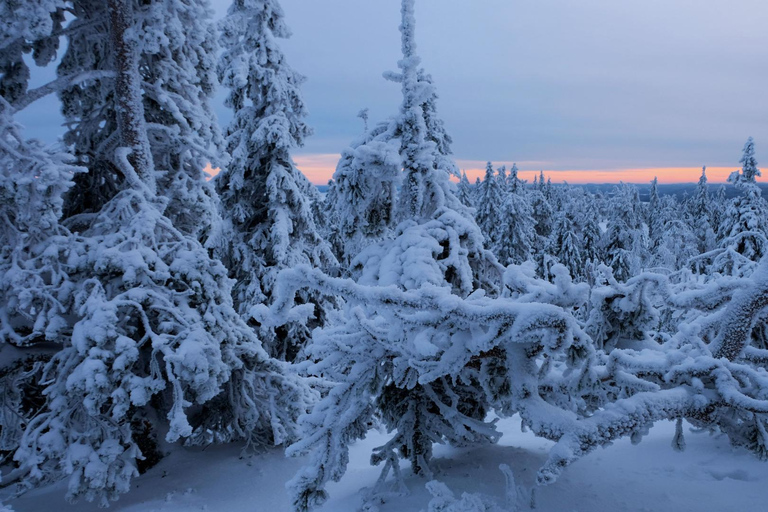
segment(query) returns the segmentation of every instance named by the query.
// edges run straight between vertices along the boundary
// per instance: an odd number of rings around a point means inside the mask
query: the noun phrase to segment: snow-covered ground
[[[732,448],[725,437],[686,431],[687,450],[681,453],[670,448],[675,426],[670,422],[658,424],[640,444],[634,446],[626,439],[591,454],[568,468],[557,484],[537,489],[537,512],[691,512],[760,511],[768,508],[768,466],[743,450]],[[211,446],[202,454],[200,450],[179,450],[133,482],[134,490],[112,505],[111,510],[125,512],[176,512],[202,510],[213,512],[288,512],[290,508],[284,485],[302,463],[302,459],[285,459],[280,451],[242,458],[237,447]],[[518,482],[531,485],[551,443],[520,431],[517,418],[500,423],[504,435],[498,445],[469,449],[436,448],[437,479],[443,481],[458,495],[465,491],[482,493],[496,498],[502,504],[505,490],[504,476],[497,467],[504,462],[511,467]],[[342,481],[329,487],[331,498],[321,512],[354,512],[361,504],[360,488],[373,485],[379,469],[368,465],[370,449],[384,442],[384,435],[374,433],[352,448],[350,466]],[[79,503],[71,506],[64,501],[65,481],[29,493],[9,503],[16,512],[87,512],[99,510],[96,504]],[[422,478],[412,477],[407,481],[412,494],[405,497],[395,497],[378,507],[380,512],[418,512],[426,509],[430,498]]]

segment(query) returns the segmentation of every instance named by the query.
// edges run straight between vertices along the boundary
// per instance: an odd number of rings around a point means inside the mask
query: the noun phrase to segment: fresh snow
[[[742,449],[731,447],[726,436],[691,431],[690,425],[685,424],[686,451],[676,453],[671,445],[675,432],[674,422],[659,422],[638,446],[623,438],[610,447],[593,452],[572,465],[555,484],[536,488],[536,511],[541,512],[719,512],[730,510],[758,511],[765,509],[768,466]],[[115,512],[186,512],[198,510],[212,512],[291,512],[290,503],[284,485],[305,461],[301,458],[285,458],[280,450],[240,457],[240,446],[230,445],[191,449],[179,448],[147,473],[133,480],[131,492],[123,496],[109,508]],[[537,469],[543,464],[553,443],[521,431],[519,416],[497,423],[503,435],[498,445],[470,448],[435,447],[435,479],[445,483],[458,497],[464,492],[482,494],[497,501],[504,511],[505,479],[498,465],[509,464],[519,485],[533,486]],[[330,499],[318,512],[342,512],[358,510],[362,503],[361,488],[374,486],[380,469],[369,465],[371,449],[386,442],[388,436],[372,430],[367,437],[351,446],[349,470],[340,482],[328,484]],[[73,505],[64,500],[66,481],[32,491],[7,503],[16,512],[88,512],[101,510],[96,503],[79,502]],[[426,510],[431,497],[425,487],[427,478],[407,476],[406,483],[412,494],[393,498],[379,506],[379,512],[418,512]],[[410,476],[410,470],[402,463],[404,473]]]

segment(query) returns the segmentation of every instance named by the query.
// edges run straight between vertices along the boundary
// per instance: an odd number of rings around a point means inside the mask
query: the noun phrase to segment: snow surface
[[[636,446],[624,438],[608,448],[595,451],[567,468],[556,484],[536,489],[537,512],[721,512],[730,510],[765,511],[768,465],[741,449],[732,448],[725,436],[691,432],[689,424],[685,426],[687,449],[680,454],[670,447],[676,427],[673,422],[661,422]],[[133,490],[113,504],[110,510],[124,512],[185,512],[189,511],[228,512],[290,512],[289,501],[284,485],[302,464],[304,459],[285,459],[281,450],[240,458],[240,447],[230,445],[196,449],[179,449],[146,474],[132,481]],[[502,505],[504,501],[505,479],[498,465],[509,464],[517,482],[530,487],[552,443],[521,431],[519,417],[500,421],[498,425],[503,434],[499,445],[459,449],[442,446],[435,446],[436,479],[445,483],[459,497],[463,492],[478,493],[495,498]],[[389,439],[373,430],[367,438],[351,447],[349,470],[340,482],[328,484],[330,499],[318,512],[354,512],[362,505],[361,488],[374,485],[380,468],[370,466],[368,460],[372,449]],[[98,510],[97,503],[67,504],[64,499],[66,481],[34,490],[8,503],[15,512],[90,512]],[[408,497],[394,497],[378,507],[378,512],[419,512],[425,510],[431,497],[424,486],[426,478],[411,477],[406,481],[411,493]],[[402,470],[409,472],[404,461]]]

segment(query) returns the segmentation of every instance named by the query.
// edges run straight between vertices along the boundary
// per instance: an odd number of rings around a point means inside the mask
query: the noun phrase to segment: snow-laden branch
[[[62,76],[44,85],[29,91],[13,103],[13,107],[17,112],[24,109],[34,102],[50,94],[57,93],[63,89],[89,81],[100,80],[108,78],[115,78],[116,74],[113,70],[91,70]]]

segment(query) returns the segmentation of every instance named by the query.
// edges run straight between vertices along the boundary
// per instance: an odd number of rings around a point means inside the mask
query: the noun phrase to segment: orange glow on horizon
[[[655,176],[661,184],[690,183],[698,182],[702,171],[701,167],[653,167],[649,168],[585,170],[551,170],[543,169],[546,178],[551,179],[553,183],[590,184],[617,183],[621,182],[639,184],[649,183]],[[707,178],[709,183],[726,183],[728,176],[737,168],[733,167],[706,167]],[[482,180],[485,173],[485,164],[481,167],[469,167],[464,170],[472,184],[478,176]],[[523,168],[518,173],[519,177],[532,183],[535,177],[539,175],[541,169],[533,170]],[[507,172],[511,166],[507,164]]]
[[[586,184],[617,183],[621,182],[641,184],[650,182],[655,176],[661,184],[696,183],[701,175],[701,167],[657,167],[626,169],[568,170],[548,170],[544,164],[540,168],[535,161],[529,164],[523,162],[517,165],[520,169],[518,176],[531,184],[542,168],[545,176],[557,184],[567,181],[572,184]],[[311,154],[294,156],[294,160],[297,167],[314,185],[325,185],[330,180],[340,157],[338,154]],[[457,160],[457,165],[466,173],[471,183],[475,183],[476,177],[482,179],[485,173],[486,161]],[[737,169],[737,165],[730,167],[707,167],[707,175],[709,183],[725,183],[730,173]],[[211,177],[215,176],[220,170],[209,165],[204,169]],[[494,163],[495,170],[502,165],[506,165],[508,171],[511,167],[511,162]]]

